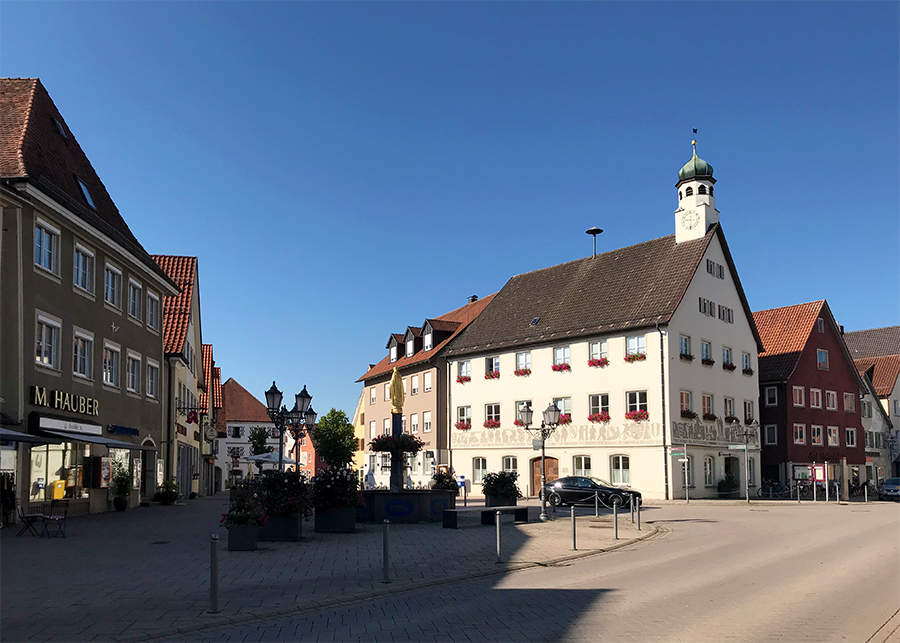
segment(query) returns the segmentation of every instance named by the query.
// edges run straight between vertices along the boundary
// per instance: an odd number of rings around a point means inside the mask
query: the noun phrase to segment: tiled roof
[[[218,367],[214,367],[213,370],[212,393],[213,397],[213,408],[220,410],[223,406],[222,388],[221,375],[221,369]]]
[[[153,258],[162,269],[181,290],[180,294],[173,296],[165,296],[163,304],[163,323],[165,354],[180,354],[184,349],[187,330],[191,319],[191,306],[195,284],[195,277],[197,269],[197,258],[187,256],[153,255]]]
[[[385,348],[389,348],[393,340],[399,344],[403,344],[405,339],[405,335],[397,333],[391,333],[389,340]]]
[[[266,410],[265,405],[256,398],[236,381],[232,377],[222,385],[223,403],[223,416],[226,422],[271,422]]]
[[[716,224],[700,239],[677,244],[673,235],[512,277],[496,296],[490,306],[456,338],[446,352],[447,356],[499,350],[634,328],[645,328],[669,321],[680,303],[711,240],[717,235],[733,274],[737,275],[720,227]],[[748,319],[751,315],[737,277],[735,283]]]
[[[755,312],[753,316],[765,350],[759,354],[759,381],[784,381],[793,373],[804,347],[817,320],[821,316],[825,300],[818,301]]]
[[[149,269],[161,277],[162,273],[130,230],[94,169],[39,79],[6,78],[0,80],[0,175],[6,183],[29,182],[83,219],[86,223],[115,240],[130,251]],[[95,207],[90,207],[81,191],[78,179],[87,187]],[[56,122],[65,133],[58,132]]]
[[[445,320],[438,318],[434,319],[425,319],[426,323],[430,324],[434,331],[441,332],[455,332],[459,327],[460,323]]]
[[[881,356],[854,359],[858,371],[861,376],[872,369],[871,381],[879,397],[889,397],[892,393],[900,372],[900,354]]]
[[[844,333],[844,340],[853,359],[900,354],[900,326],[894,326],[848,332]]]
[[[357,382],[363,381],[389,373],[396,367],[400,369],[424,362],[440,354],[448,343],[462,331],[469,324],[481,314],[487,306],[494,298],[496,294],[491,294],[429,321],[447,325],[447,330],[454,330],[452,334],[428,351],[421,350],[410,357],[401,357],[395,362],[390,362],[390,355],[386,356],[379,362],[370,368]],[[399,341],[403,341],[403,336],[399,336]],[[451,323],[453,328],[448,328]]]
[[[203,381],[201,384],[200,407],[204,409],[209,409],[209,394],[211,390],[214,363],[213,356],[213,344],[202,344],[202,359]]]

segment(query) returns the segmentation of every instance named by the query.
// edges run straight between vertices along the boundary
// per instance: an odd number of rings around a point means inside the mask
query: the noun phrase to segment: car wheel
[[[617,494],[613,494],[608,497],[608,500],[610,507],[617,506],[620,508],[624,505],[624,501],[623,497]]]
[[[562,505],[562,498],[557,493],[553,492],[548,497],[548,501],[551,506],[556,507]]]

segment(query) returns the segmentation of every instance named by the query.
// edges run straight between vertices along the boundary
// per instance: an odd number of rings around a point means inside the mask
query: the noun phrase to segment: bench
[[[495,512],[510,513],[514,513],[514,521],[519,522],[528,522],[528,506],[499,506],[490,508],[482,507],[477,507],[457,509],[445,509],[442,516],[444,528],[458,529],[458,514],[462,513],[481,512],[481,525],[492,525],[495,521]]]

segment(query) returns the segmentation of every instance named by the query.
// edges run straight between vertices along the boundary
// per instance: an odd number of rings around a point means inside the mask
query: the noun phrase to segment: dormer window
[[[414,339],[410,338],[406,342],[406,357],[412,357],[414,353]]]
[[[398,358],[398,347],[395,343],[390,349],[390,362],[396,362]]]
[[[698,188],[698,194],[702,195],[707,193],[707,189],[706,186],[701,184]]]
[[[429,332],[424,335],[424,346],[423,350],[428,351],[433,348],[433,332]]]
[[[65,139],[67,136],[65,129],[62,124],[58,119],[54,118],[53,120],[55,128],[59,135]]]
[[[691,187],[687,187],[685,190],[685,196],[692,196],[693,194],[693,188]]]
[[[80,179],[76,177],[79,187],[86,201],[91,208],[96,210],[95,204],[87,187],[84,182]]]

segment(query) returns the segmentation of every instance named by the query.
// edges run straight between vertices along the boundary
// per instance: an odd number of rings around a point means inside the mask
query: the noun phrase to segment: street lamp
[[[272,387],[265,392],[267,413],[275,425],[279,441],[279,454],[278,467],[279,471],[283,471],[283,434],[285,429],[289,430],[296,443],[303,433],[315,424],[317,414],[310,405],[312,397],[308,392],[305,385],[300,393],[295,394],[295,406],[289,411],[282,403],[283,395],[273,380]]]
[[[541,442],[541,488],[539,493],[541,500],[541,508],[540,521],[547,521],[548,517],[546,513],[546,495],[545,491],[546,481],[545,458],[545,444],[548,437],[553,434],[558,425],[561,412],[553,401],[543,412],[543,418],[540,429],[532,429],[531,424],[533,417],[533,411],[528,402],[520,409],[518,414],[525,430],[535,436],[539,431]]]

